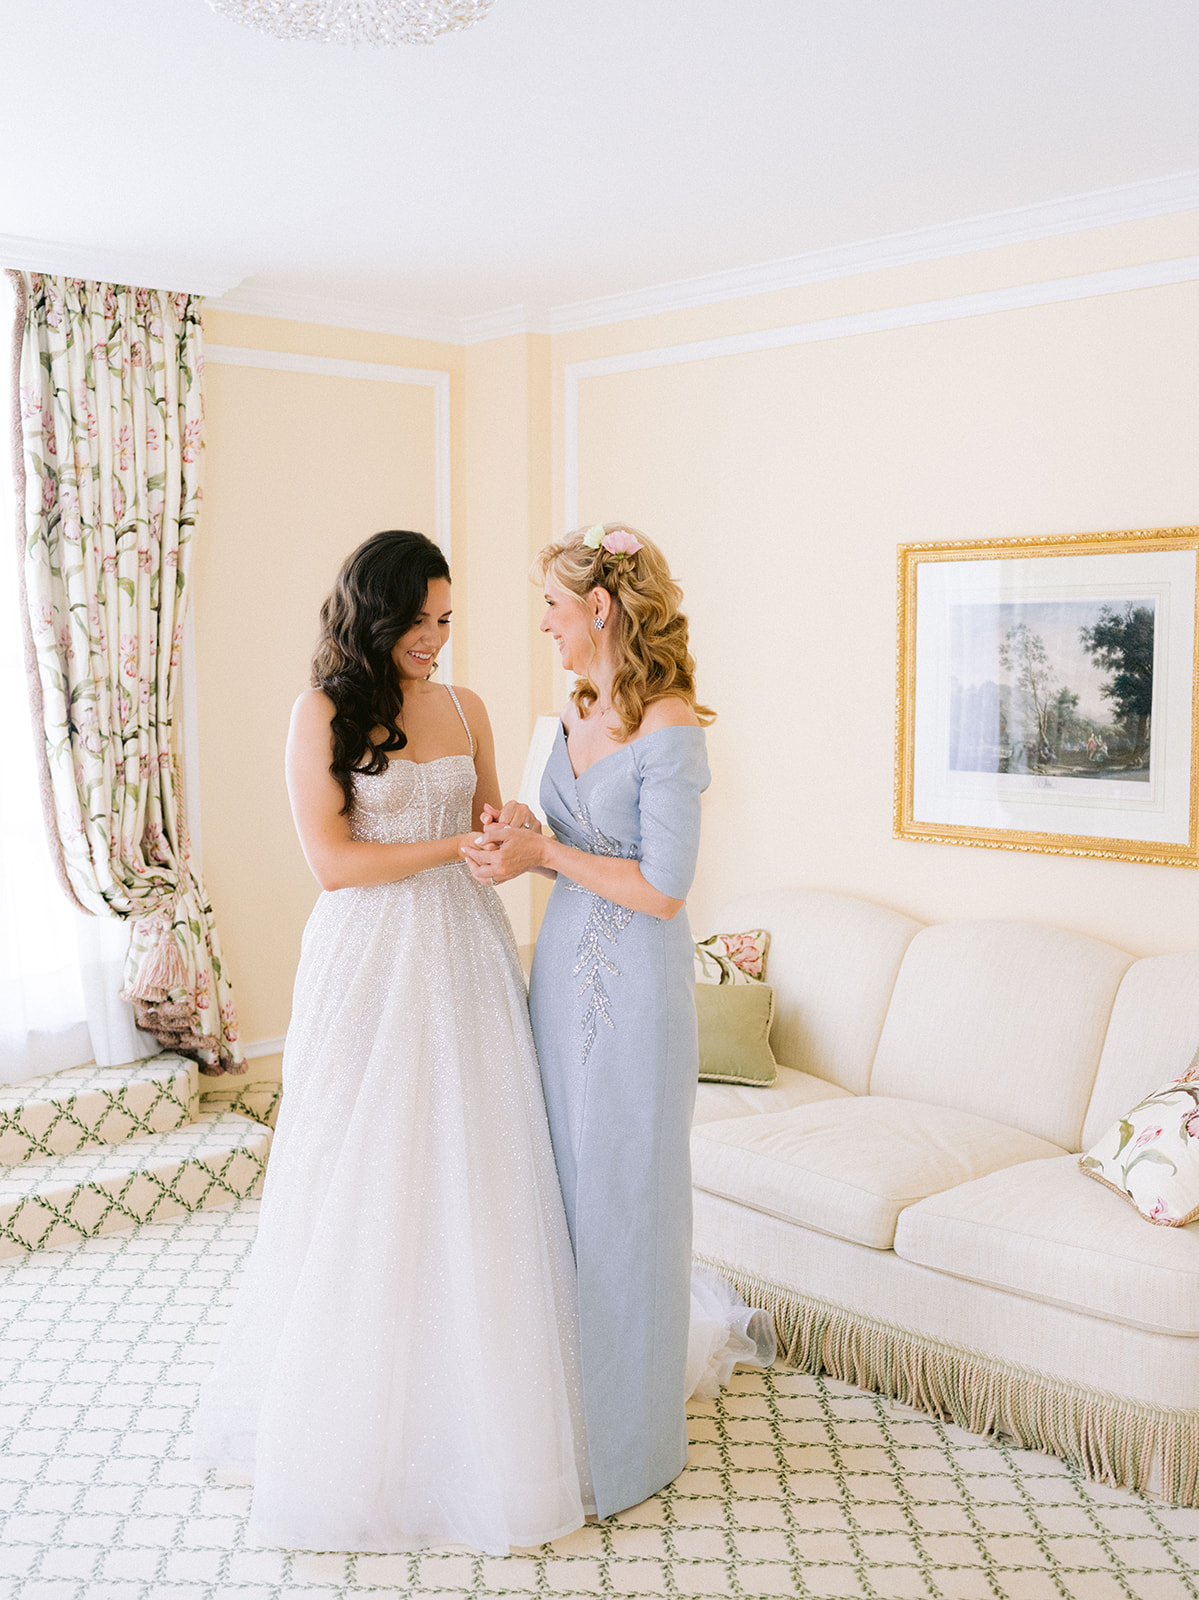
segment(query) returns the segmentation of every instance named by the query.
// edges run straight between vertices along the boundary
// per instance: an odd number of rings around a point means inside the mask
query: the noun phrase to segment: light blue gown
[[[597,1512],[601,1518],[640,1502],[675,1478],[686,1463],[685,1374],[690,1303],[691,1229],[689,1133],[698,1069],[692,938],[684,910],[668,922],[616,906],[559,875],[538,938],[531,979],[530,1007],[558,1171],[577,1264],[584,1409]],[[685,899],[694,875],[700,832],[700,795],[709,783],[703,729],[686,725],[654,731],[607,755],[575,779],[561,728],[543,776],[541,798],[550,826],[562,842],[594,854],[635,858],[649,884],[672,898]]]

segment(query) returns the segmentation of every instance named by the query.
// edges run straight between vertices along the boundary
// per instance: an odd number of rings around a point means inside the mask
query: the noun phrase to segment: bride
[[[494,1554],[555,1539],[580,1525],[592,1505],[581,1409],[574,1271],[513,935],[495,890],[475,883],[459,852],[499,796],[488,716],[477,696],[428,681],[450,624],[450,575],[440,548],[418,533],[381,532],[349,556],[323,609],[311,689],[296,702],[286,755],[289,791],[304,853],[323,890],[305,932],[284,1059],[285,1092],[264,1190],[259,1230],[214,1371],[202,1394],[194,1455],[203,1464],[253,1477],[252,1538],[290,1548],[384,1552],[459,1543]],[[508,807],[509,822],[530,820],[524,808]]]

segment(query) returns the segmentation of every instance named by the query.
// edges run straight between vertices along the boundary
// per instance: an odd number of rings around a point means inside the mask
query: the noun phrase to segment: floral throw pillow
[[[1164,1226],[1184,1226],[1199,1217],[1199,1054],[1186,1073],[1145,1098],[1114,1125],[1079,1161],[1080,1169],[1127,1199],[1147,1221]]]
[[[695,980],[697,984],[727,984],[742,985],[764,981],[766,955],[770,936],[765,930],[755,929],[744,932],[713,935],[695,945]]]

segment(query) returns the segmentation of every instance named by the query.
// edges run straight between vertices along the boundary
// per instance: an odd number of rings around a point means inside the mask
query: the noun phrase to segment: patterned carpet
[[[243,1541],[248,1491],[200,1483],[188,1459],[188,1417],[254,1229],[257,1201],[0,1263],[0,1595],[6,1600],[278,1600],[365,1595],[421,1597],[713,1595],[942,1600],[1199,1600],[1199,1515],[1089,1484],[1052,1459],[1002,1447],[837,1384],[788,1373],[739,1375],[719,1403],[692,1409],[690,1467],[667,1492],[600,1528],[591,1526],[541,1551],[494,1559],[450,1552],[403,1556],[289,1553],[248,1548]]]

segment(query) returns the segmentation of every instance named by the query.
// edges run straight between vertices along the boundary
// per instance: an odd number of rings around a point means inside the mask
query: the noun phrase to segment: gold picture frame
[[[1199,868],[1199,526],[1034,537],[901,545],[898,552],[897,716],[894,835],[901,839]]]

